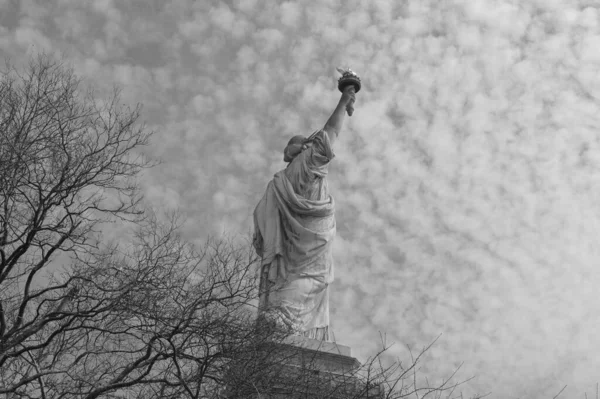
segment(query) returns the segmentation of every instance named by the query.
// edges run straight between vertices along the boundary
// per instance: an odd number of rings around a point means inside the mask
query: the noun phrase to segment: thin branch
[[[554,399],[558,398],[562,392],[566,389],[567,385],[566,385],[552,398]]]

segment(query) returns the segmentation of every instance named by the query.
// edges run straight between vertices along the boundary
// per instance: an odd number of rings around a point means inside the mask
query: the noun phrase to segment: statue
[[[259,310],[260,316],[291,329],[295,334],[325,341],[329,340],[329,287],[334,277],[332,251],[332,242],[336,233],[333,198],[329,194],[326,177],[329,163],[334,157],[333,145],[341,130],[344,118],[344,109],[351,117],[356,94],[360,89],[360,78],[353,71],[337,69],[343,74],[337,84],[342,94],[338,104],[322,129],[318,130],[309,137],[298,135],[291,138],[284,150],[284,160],[287,164],[286,168],[275,174],[254,212],[255,230],[253,244],[261,259],[260,270],[260,291]]]

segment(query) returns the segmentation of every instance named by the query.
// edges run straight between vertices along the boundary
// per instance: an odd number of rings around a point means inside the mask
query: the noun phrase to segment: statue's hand
[[[340,101],[341,102],[345,105],[349,116],[351,116],[354,110],[355,94],[355,88],[353,85],[349,85],[344,88]]]
[[[342,93],[342,100],[346,105],[350,103],[355,101],[355,88],[353,85],[349,85],[344,88],[344,89]]]

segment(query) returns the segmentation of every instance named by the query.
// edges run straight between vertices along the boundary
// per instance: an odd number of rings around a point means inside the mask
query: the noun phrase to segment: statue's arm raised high
[[[330,143],[333,144],[333,143],[339,134],[341,130],[345,116],[345,111],[348,106],[353,104],[355,100],[355,87],[352,85],[348,85],[344,90],[338,103],[335,109],[332,114],[329,118],[324,127],[324,129],[328,134]]]

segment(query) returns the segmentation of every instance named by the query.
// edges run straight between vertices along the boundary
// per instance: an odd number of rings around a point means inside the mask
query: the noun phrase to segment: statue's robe
[[[328,165],[334,156],[327,133],[322,130],[312,136],[312,144],[293,159],[285,169],[275,174],[254,212],[255,235],[254,246],[261,257],[260,312],[286,325],[299,334],[321,340],[329,340],[329,286],[334,278],[332,251],[332,241],[336,232],[333,198],[328,194],[327,179]]]

